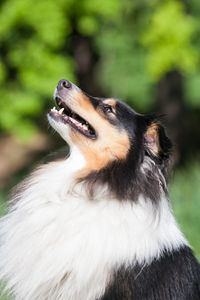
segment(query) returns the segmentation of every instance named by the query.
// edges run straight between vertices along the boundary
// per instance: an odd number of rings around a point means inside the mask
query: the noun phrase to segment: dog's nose
[[[59,81],[58,85],[58,89],[65,88],[66,89],[70,89],[72,86],[71,82],[67,80],[63,79]]]

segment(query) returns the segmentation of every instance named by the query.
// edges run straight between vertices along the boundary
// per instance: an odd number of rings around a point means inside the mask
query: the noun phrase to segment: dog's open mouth
[[[70,109],[62,100],[61,98],[57,97],[55,98],[56,102],[60,110],[58,110],[54,107],[50,112],[50,116],[55,119],[71,125],[71,127],[75,129],[87,137],[91,139],[96,139],[96,133],[93,127],[85,120],[77,114]]]

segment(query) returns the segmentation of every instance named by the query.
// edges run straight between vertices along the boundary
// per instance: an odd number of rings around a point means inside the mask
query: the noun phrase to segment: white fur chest
[[[7,216],[2,219],[0,233],[1,238],[0,257],[0,278],[7,278],[7,288],[11,288],[18,300],[94,300],[99,298],[104,292],[107,285],[112,278],[112,271],[121,264],[128,264],[136,262],[147,263],[160,254],[164,248],[174,248],[185,242],[176,224],[168,206],[166,199],[161,200],[157,212],[151,203],[147,202],[141,197],[136,205],[130,202],[121,203],[114,199],[108,199],[105,190],[100,192],[94,202],[86,198],[84,187],[80,186],[77,193],[71,193],[71,187],[75,172],[84,165],[84,160],[80,157],[75,163],[72,156],[67,162],[53,163],[36,173],[30,180],[29,186],[21,195],[13,210]]]

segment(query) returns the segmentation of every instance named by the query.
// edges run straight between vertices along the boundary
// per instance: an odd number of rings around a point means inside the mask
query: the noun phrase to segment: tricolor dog
[[[167,183],[167,168],[171,147],[171,143],[158,119],[152,115],[143,115],[136,112],[119,99],[91,97],[67,80],[60,80],[53,96],[59,109],[53,108],[48,115],[49,123],[57,131],[70,147],[70,151],[65,157],[41,166],[19,185],[11,202],[7,215],[1,218],[0,225],[0,278],[6,291],[16,300],[200,300],[200,267],[191,250],[190,246],[177,225],[171,208]]]

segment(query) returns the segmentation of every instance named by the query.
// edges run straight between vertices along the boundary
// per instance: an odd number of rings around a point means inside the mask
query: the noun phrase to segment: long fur
[[[35,300],[54,299],[78,299],[91,300],[96,299],[105,292],[106,286],[112,278],[112,270],[118,266],[119,262],[126,265],[137,263],[147,265],[154,259],[159,257],[164,249],[171,250],[187,244],[176,224],[167,199],[163,196],[156,210],[152,202],[148,202],[141,196],[137,204],[129,202],[124,203],[111,199],[107,189],[99,190],[95,198],[95,203],[87,199],[87,192],[82,184],[74,187],[73,180],[73,175],[77,169],[75,165],[81,166],[83,159],[77,149],[68,160],[50,164],[40,168],[24,183],[25,189],[21,186],[22,192],[13,199],[15,203],[10,213],[1,220],[1,231],[3,242],[0,252],[0,258],[1,276],[8,280],[8,288],[13,288],[17,299]],[[151,167],[145,161],[142,168]]]
[[[175,300],[198,299],[200,273],[198,264],[193,257],[187,241],[182,234],[174,218],[171,208],[168,194],[166,177],[163,168],[164,163],[162,155],[156,157],[149,152],[143,139],[138,139],[138,146],[131,148],[127,157],[130,157],[129,164],[124,160],[113,162],[99,170],[93,170],[86,176],[81,178],[76,175],[88,165],[82,151],[71,140],[69,127],[50,118],[50,123],[70,145],[70,154],[67,158],[43,165],[31,174],[17,189],[11,203],[8,214],[0,220],[0,277],[7,292],[16,300],[130,300],[134,299],[143,300]],[[181,287],[187,286],[190,277],[195,288],[191,288],[190,298],[187,298],[185,290]],[[135,153],[134,160],[135,169],[131,171],[131,162]],[[185,273],[193,275],[186,277]],[[176,279],[178,284],[173,285]],[[125,182],[123,176],[127,176]]]

